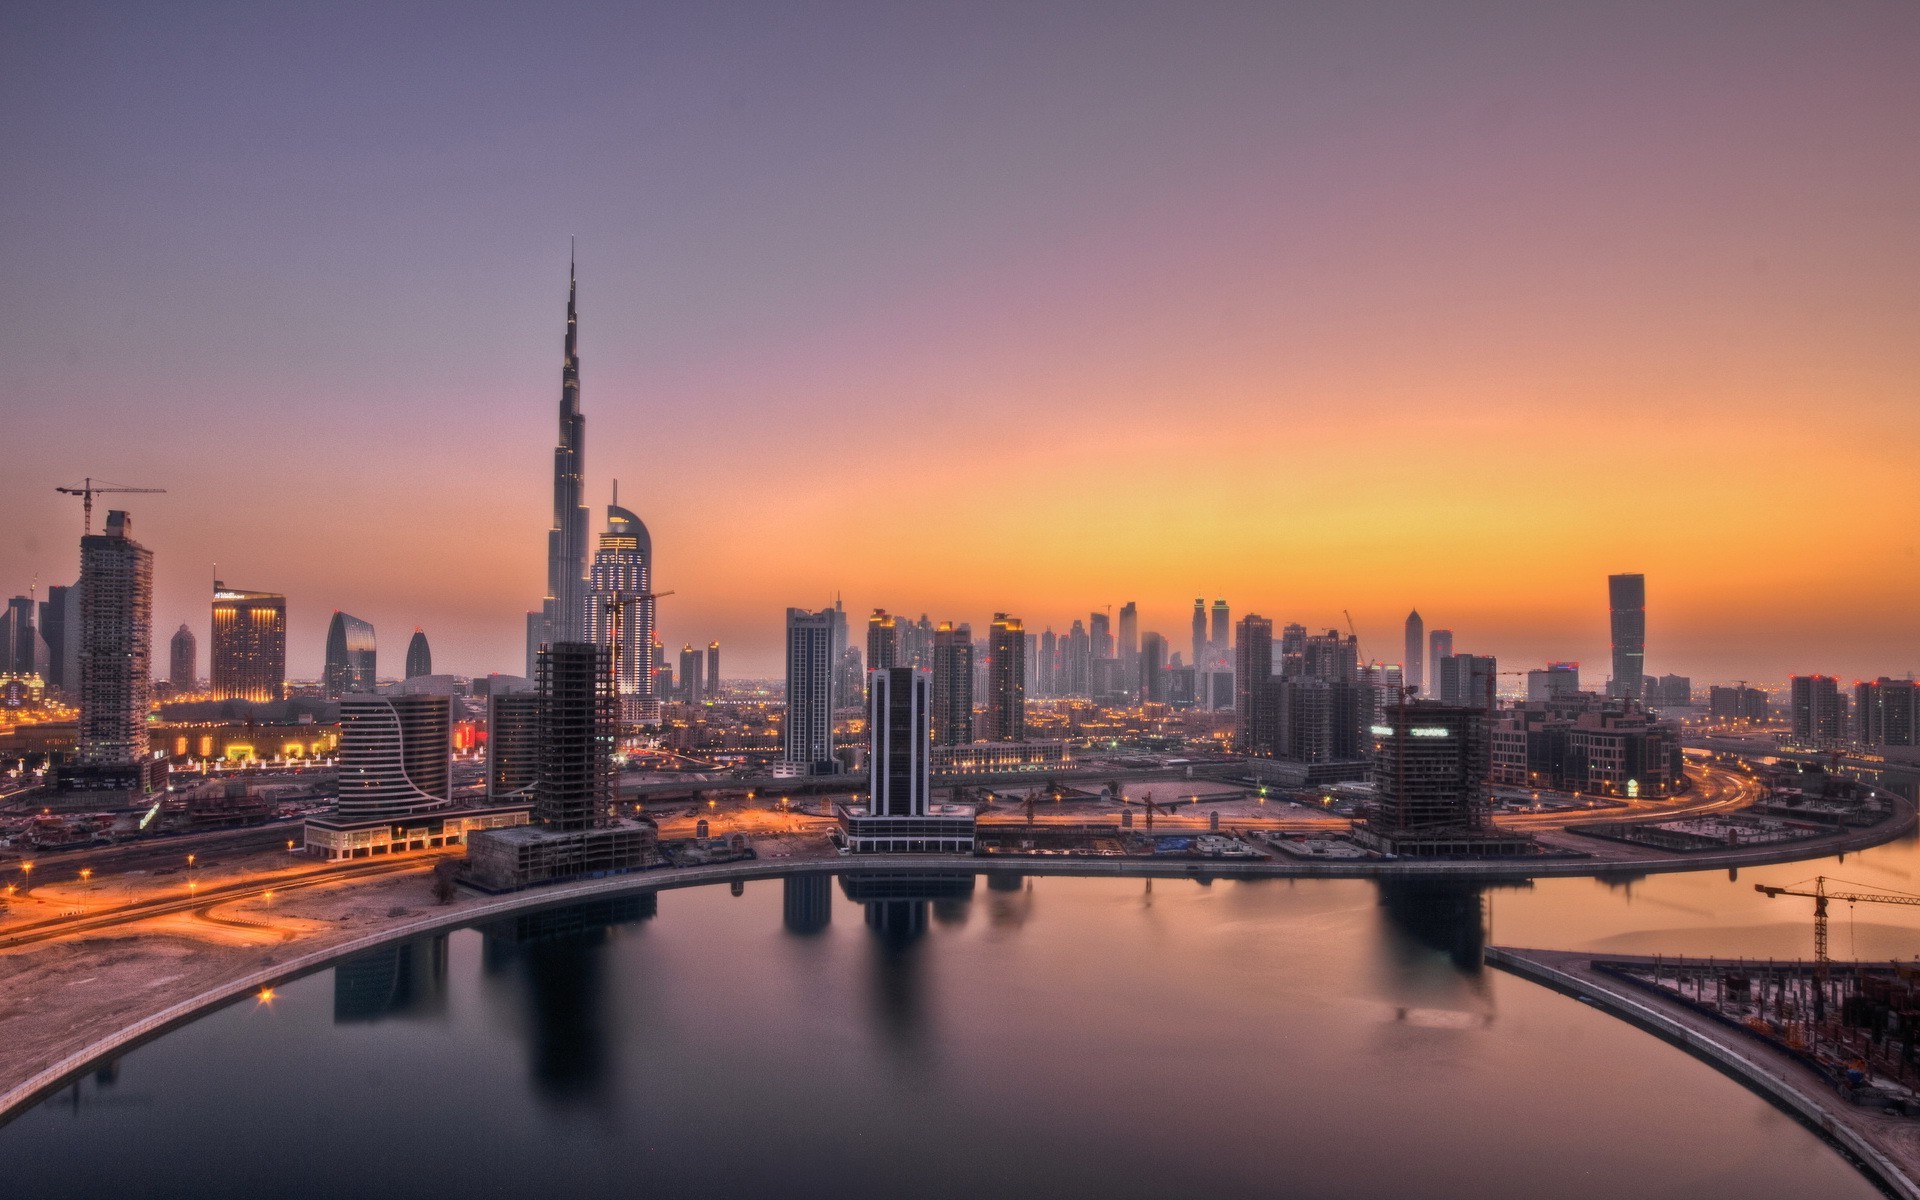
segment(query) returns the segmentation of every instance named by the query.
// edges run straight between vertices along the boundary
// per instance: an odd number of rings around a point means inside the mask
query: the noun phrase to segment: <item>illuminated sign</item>
[[[1411,735],[1417,737],[1438,737],[1443,738],[1449,736],[1449,731],[1443,727],[1416,727],[1410,730]]]
[[[1392,736],[1394,730],[1390,727],[1375,725],[1370,727],[1371,733],[1376,736]]]

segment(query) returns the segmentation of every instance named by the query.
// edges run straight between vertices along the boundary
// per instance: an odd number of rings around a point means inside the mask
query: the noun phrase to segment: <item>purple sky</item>
[[[542,592],[567,236],[580,237],[587,464],[596,506],[613,479],[654,530],[667,643],[722,639],[734,671],[775,672],[781,609],[831,599],[975,621],[1009,608],[1038,629],[1129,598],[1180,648],[1193,595],[1323,627],[1351,607],[1370,651],[1390,658],[1407,607],[1516,663],[1605,656],[1604,574],[1645,569],[1655,606],[1649,668],[1722,678],[1918,669],[1915,451],[1920,451],[1920,9],[1908,3],[705,5],[88,5],[14,2],[0,17],[0,590],[72,579],[79,506],[50,489],[87,475],[171,489],[130,506],[159,563],[155,628],[206,627],[208,577],[290,594],[293,673],[317,673],[328,614],[341,607],[379,626],[383,669],[397,671],[411,626],[426,626],[444,671],[518,670],[522,613]]]

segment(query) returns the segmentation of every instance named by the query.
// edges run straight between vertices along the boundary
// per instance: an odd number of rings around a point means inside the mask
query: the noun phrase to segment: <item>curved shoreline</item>
[[[1891,842],[1920,825],[1920,809],[1896,797],[1897,815],[1879,825],[1820,840],[1653,859],[1597,861],[1591,859],[1314,862],[1307,861],[1169,860],[1046,857],[1007,858],[954,855],[880,855],[770,861],[763,859],[651,871],[556,885],[459,904],[247,972],[126,1025],[0,1091],[0,1126],[101,1062],[247,995],[322,970],[345,958],[388,944],[517,914],[632,893],[803,875],[916,871],[1054,876],[1233,879],[1292,878],[1402,878],[1472,882],[1549,877],[1611,877],[1768,865],[1851,852]]]

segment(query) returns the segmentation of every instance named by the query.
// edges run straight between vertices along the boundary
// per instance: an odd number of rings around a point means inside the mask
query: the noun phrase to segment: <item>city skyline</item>
[[[795,48],[711,14],[635,26],[589,6],[575,20],[476,18],[442,54],[417,55],[404,36],[343,45],[334,26],[290,38],[285,18],[94,30],[84,56],[51,52],[79,35],[30,8],[8,17],[9,159],[23,164],[0,327],[10,436],[36,453],[1,482],[0,585],[11,595],[77,578],[78,514],[53,488],[89,475],[170,490],[130,506],[155,557],[154,627],[206,634],[203,582],[214,573],[288,595],[288,673],[317,679],[331,612],[432,632],[442,670],[524,671],[523,612],[544,590],[540,540],[551,524],[554,334],[561,241],[578,233],[592,442],[582,503],[602,508],[617,477],[660,543],[665,643],[722,641],[736,676],[778,677],[784,608],[850,600],[984,626],[1000,610],[1061,634],[1093,607],[1139,601],[1140,627],[1180,645],[1195,593],[1317,629],[1358,622],[1364,647],[1387,661],[1410,607],[1505,663],[1608,660],[1595,580],[1622,571],[1649,576],[1649,672],[1777,681],[1796,671],[1869,678],[1920,668],[1920,637],[1903,609],[1920,573],[1909,530],[1919,352],[1907,343],[1920,171],[1911,162],[1914,17],[1854,8],[1744,20],[1705,5],[1637,20],[1538,12],[1463,29],[1411,9],[1390,29],[1348,13],[1203,14],[1177,32],[1150,11],[1053,12],[1016,38],[955,13],[820,17]],[[920,487],[877,514],[860,510],[846,485],[868,455],[913,464]],[[1020,481],[1020,501],[938,524],[939,502],[992,472]],[[1843,528],[1795,493],[1793,475],[1846,473],[1858,492]],[[1123,492],[1085,486],[1120,459],[1155,463],[1157,486]],[[394,109],[431,123],[447,152],[423,158],[389,129]],[[821,555],[812,532],[857,518],[868,543]],[[521,87],[563,50],[579,69],[548,88]],[[316,84],[294,98],[271,86],[289,56]],[[335,185],[329,155],[343,138],[361,174]],[[222,46],[218,80],[174,69]],[[1245,482],[1284,464],[1284,501]],[[236,85],[263,97],[245,114],[217,102]],[[634,111],[677,115],[621,138]],[[1301,443],[1344,446],[1349,455],[1288,456]]]

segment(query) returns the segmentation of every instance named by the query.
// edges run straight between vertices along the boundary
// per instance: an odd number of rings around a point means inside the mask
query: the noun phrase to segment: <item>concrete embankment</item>
[[[1788,1055],[1683,1006],[1638,991],[1593,969],[1593,961],[1637,961],[1627,956],[1495,947],[1485,950],[1485,962],[1583,1001],[1663,1038],[1730,1075],[1802,1121],[1841,1149],[1860,1170],[1901,1200],[1920,1200],[1920,1120],[1886,1115],[1851,1103],[1818,1073]]]

